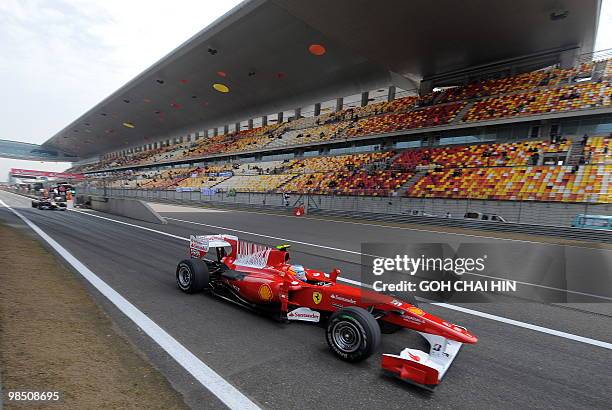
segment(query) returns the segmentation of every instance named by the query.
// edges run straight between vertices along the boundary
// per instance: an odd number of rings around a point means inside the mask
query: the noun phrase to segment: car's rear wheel
[[[326,334],[327,343],[332,351],[339,357],[344,360],[351,362],[357,362],[365,359],[371,355],[377,348],[380,343],[381,335],[379,326],[375,318],[365,309],[358,307],[346,307],[337,311],[330,317],[327,325]]]
[[[186,293],[196,293],[201,291],[209,285],[209,273],[207,265],[203,261],[196,259],[184,259],[177,265],[176,274],[176,278],[179,289]]]

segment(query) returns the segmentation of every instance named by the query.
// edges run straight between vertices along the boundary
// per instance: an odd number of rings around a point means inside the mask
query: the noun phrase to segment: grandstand
[[[414,27],[394,26],[396,37],[374,30],[348,36],[344,24],[330,25],[330,15],[341,20],[360,11],[394,22],[396,17],[363,3],[351,10],[327,4],[327,16],[314,16],[298,2],[248,2],[232,12],[232,19],[225,19],[217,31],[204,31],[50,139],[46,145],[82,157],[70,170],[87,174],[89,187],[105,187],[135,190],[273,194],[283,193],[349,197],[421,198],[432,200],[536,201],[549,203],[610,204],[612,109],[612,61],[610,52],[592,53],[593,32],[589,31],[594,2],[568,2],[573,18],[561,29],[559,23],[535,10],[532,2],[520,1],[523,11],[520,23],[503,14],[496,15],[506,23],[517,23],[522,29],[510,39],[501,36],[495,44],[486,39],[476,40],[464,30],[442,29],[446,35],[464,36],[453,43],[469,58],[452,64],[452,51],[425,34],[430,29],[419,22]],[[476,6],[471,20],[493,37],[497,29]],[[234,32],[252,36],[253,50],[227,53],[238,40]],[[271,21],[284,24],[283,39],[274,36],[280,32],[261,33],[257,26]],[[422,50],[433,43],[450,63],[435,66],[440,57]],[[415,46],[413,54],[397,53],[398,39]],[[248,61],[259,61],[256,53],[269,57],[255,70]],[[509,12],[508,5],[496,5],[494,13]],[[406,5],[398,5],[398,13],[415,11]],[[85,144],[78,135],[86,130],[90,144]],[[352,51],[357,47],[367,56],[366,60]],[[273,52],[263,45],[280,42]],[[543,27],[555,35],[537,35]],[[376,51],[369,46],[376,40],[380,46]],[[309,44],[317,46],[318,53],[310,52]],[[290,45],[305,44],[300,50]],[[444,7],[458,7],[446,1]]]
[[[294,153],[289,160],[265,161],[257,160],[228,162],[223,165],[207,166],[206,158],[234,154],[245,154],[257,150],[292,149],[303,145],[324,144],[339,140],[345,143],[372,136],[378,144],[370,145],[369,150],[381,149],[386,143],[385,136],[402,130],[448,126],[455,121],[462,123],[562,112],[576,112],[612,108],[609,78],[594,78],[595,63],[581,63],[577,67],[562,70],[556,66],[500,79],[475,82],[421,97],[409,96],[328,113],[211,137],[161,150],[118,157],[72,169],[91,173],[94,180],[100,170],[106,172],[119,165],[140,167],[160,162],[185,161],[192,158],[202,161],[198,167],[151,174],[150,169],[127,181],[120,182],[118,186],[144,189],[211,188],[221,191],[250,192],[281,192],[365,196],[397,196],[436,198],[608,203],[610,198],[608,173],[610,136],[551,135],[547,140],[525,136],[516,141],[450,145],[398,150],[388,149],[363,154],[325,155],[303,158]],[[606,71],[612,60],[602,60],[598,65]],[[570,165],[570,159],[578,157],[578,163]],[[216,175],[221,171],[227,172],[225,176]]]

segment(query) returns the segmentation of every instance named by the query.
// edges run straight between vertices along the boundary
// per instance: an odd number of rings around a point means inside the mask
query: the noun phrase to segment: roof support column
[[[301,116],[301,108],[299,107],[297,108],[295,108],[294,115],[294,119],[298,120]]]
[[[361,93],[361,107],[363,107],[367,105],[368,104],[369,96],[369,91],[366,91]]]
[[[423,96],[432,92],[433,90],[433,81],[429,80],[425,80],[420,82],[419,91],[420,96]]]
[[[218,127],[215,127],[213,133],[214,136],[218,136]]]
[[[235,125],[235,131],[238,132],[242,129],[241,128],[240,122],[237,122],[233,125]]]
[[[338,97],[336,100],[336,104],[335,111],[337,112],[342,110],[343,106],[343,97]]]
[[[564,69],[568,69],[573,67],[576,63],[577,52],[578,48],[573,48],[575,49],[566,50],[560,53],[559,57],[560,61],[560,68]]]
[[[284,114],[283,112],[279,112],[278,115],[278,119],[277,124],[279,124],[283,122],[284,118]]]
[[[251,118],[249,119],[248,120],[248,128],[249,130],[253,129],[253,119]]]
[[[392,85],[392,86],[389,87],[388,92],[387,101],[392,101],[395,99],[396,91],[396,87]]]
[[[262,126],[267,126],[268,124],[268,119],[267,115],[264,115],[261,117],[262,121]]]
[[[314,106],[314,116],[319,116],[321,112],[321,103],[315,103]]]
[[[229,132],[229,125],[225,124],[227,125],[224,125],[224,134],[228,134]]]

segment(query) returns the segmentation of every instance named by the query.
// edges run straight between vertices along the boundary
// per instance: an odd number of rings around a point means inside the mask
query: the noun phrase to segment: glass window
[[[395,143],[395,147],[399,149],[404,148],[414,148],[421,147],[421,140],[414,140],[412,141],[399,141]]]
[[[337,154],[341,154],[350,153],[353,151],[350,147],[345,147],[347,148],[336,148],[330,149],[329,153],[333,155]]]
[[[609,222],[605,219],[599,218],[585,218],[585,220],[584,225],[588,226],[603,227],[607,227]]]

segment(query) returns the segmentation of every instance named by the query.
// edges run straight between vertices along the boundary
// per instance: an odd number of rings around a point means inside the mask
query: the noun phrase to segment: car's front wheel
[[[375,318],[365,309],[358,307],[345,307],[332,314],[327,324],[326,335],[327,342],[331,350],[339,357],[344,360],[351,362],[356,362],[361,361],[373,354],[380,344],[381,336],[380,328]]]
[[[203,261],[196,259],[184,259],[177,265],[176,274],[176,278],[179,289],[186,293],[196,293],[201,291],[209,285],[209,273],[207,265]]]

